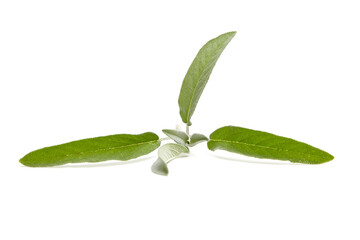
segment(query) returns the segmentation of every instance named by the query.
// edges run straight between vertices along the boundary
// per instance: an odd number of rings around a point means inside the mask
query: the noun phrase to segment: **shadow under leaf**
[[[288,161],[277,160],[265,159],[258,159],[254,158],[254,160],[240,159],[241,158],[231,157],[223,157],[225,156],[212,155],[215,156],[217,158],[226,160],[240,162],[256,164],[260,164],[277,165],[303,165],[305,164],[297,163],[292,163]]]

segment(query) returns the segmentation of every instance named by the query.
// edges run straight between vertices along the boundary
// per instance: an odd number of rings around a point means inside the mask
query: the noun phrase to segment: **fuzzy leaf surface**
[[[162,130],[164,134],[165,134],[177,143],[182,145],[186,145],[184,144],[188,143],[189,138],[187,134],[184,132],[177,130],[166,129]]]
[[[236,32],[228,32],[217,37],[207,42],[199,51],[188,70],[186,75],[183,81],[178,101],[182,121],[188,125],[192,125],[191,124],[190,120],[194,112],[200,97],[207,83],[213,69],[218,59],[225,48],[234,36],[235,36]]]
[[[270,133],[232,126],[227,126],[218,129],[211,134],[208,143],[208,149],[213,150],[220,149],[253,157],[270,159],[285,160],[296,163],[315,164],[325,163],[332,160],[335,157],[324,151],[309,145],[292,139],[279,136]]]
[[[158,158],[153,164],[151,168],[152,172],[159,175],[167,176],[169,172],[167,164],[160,158]]]
[[[208,139],[205,135],[196,133],[192,135],[190,139],[190,144],[189,142],[188,146],[192,147],[198,144],[199,143],[206,141],[208,141]]]
[[[173,143],[169,143],[160,147],[158,151],[158,158],[154,163],[151,168],[152,171],[157,174],[166,176],[167,174],[168,176],[168,169],[167,165],[170,161],[179,156],[185,153],[189,153],[189,149],[186,147],[182,145]]]
[[[61,165],[69,163],[98,162],[109,160],[122,160],[124,161],[136,158],[140,156],[145,155],[153,151],[159,147],[161,143],[158,136],[150,132],[139,134],[140,135],[121,134],[85,139],[54,146],[48,147],[34,151],[24,156],[19,162],[30,167],[45,167]]]

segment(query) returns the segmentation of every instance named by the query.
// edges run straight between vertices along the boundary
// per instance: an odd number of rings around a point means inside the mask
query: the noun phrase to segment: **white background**
[[[84,1],[31,1],[1,0],[0,5],[0,95],[1,112],[0,205],[0,239],[159,239],[356,239],[360,239],[360,198],[359,193],[360,171],[359,145],[360,15],[359,1],[304,0],[300,1]],[[191,157],[174,160],[169,166],[169,177],[154,175],[149,169],[156,158],[156,152],[127,163],[112,161],[96,164],[69,165],[53,168],[27,168],[17,161],[30,151],[47,146],[84,138],[121,133],[157,132],[162,138],[161,129],[172,128],[181,123],[177,101],[183,77],[200,47],[213,37],[228,31],[238,32],[219,59],[192,119],[191,132],[209,133],[221,126],[233,125],[266,131],[303,141],[330,152],[336,158],[331,162],[316,166],[290,164],[286,162],[259,160],[219,151],[210,153],[204,143],[192,149]]]

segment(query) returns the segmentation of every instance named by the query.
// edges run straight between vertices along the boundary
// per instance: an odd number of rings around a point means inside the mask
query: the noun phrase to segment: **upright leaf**
[[[220,149],[253,157],[262,158],[283,160],[287,160],[298,163],[317,164],[327,162],[333,159],[334,157],[328,153],[304,143],[291,139],[264,132],[252,130],[244,128],[231,126],[227,126],[218,129],[211,134],[208,143],[208,149],[213,150]]]
[[[162,130],[164,134],[165,134],[177,143],[183,145],[187,144],[189,139],[189,136],[184,132],[177,130],[166,129]]]
[[[70,163],[93,162],[99,162],[109,160],[123,160],[123,161],[139,157],[140,156],[145,155],[153,151],[160,146],[161,142],[160,143],[159,138],[156,134],[149,132],[137,135],[121,134],[85,139],[54,146],[48,147],[34,151],[24,156],[20,161],[24,165],[32,167],[44,167],[60,165]]]
[[[158,151],[158,158],[154,163],[151,168],[154,173],[161,175],[168,175],[168,169],[167,165],[170,161],[184,153],[189,153],[189,149],[183,145],[171,143],[169,143],[160,147]]]
[[[229,32],[218,36],[218,37],[207,42],[199,51],[197,55],[193,61],[183,81],[178,101],[180,109],[180,114],[183,122],[188,125],[192,125],[191,124],[190,120],[194,112],[199,99],[207,83],[211,73],[218,59],[225,48],[230,41],[235,36],[236,32]]]

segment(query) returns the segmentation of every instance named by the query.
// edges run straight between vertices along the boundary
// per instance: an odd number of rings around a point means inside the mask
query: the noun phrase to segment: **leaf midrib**
[[[123,146],[113,147],[97,149],[92,151],[84,151],[77,153],[67,154],[63,156],[67,157],[77,155],[82,155],[88,153],[94,153],[105,150],[110,150],[119,149],[127,147],[138,146],[140,145],[154,143],[160,141],[158,140],[152,140],[152,141],[137,143]]]
[[[191,122],[190,121],[190,115],[189,117],[191,110],[191,108],[193,104],[193,99],[195,95],[195,93],[197,89],[197,87],[200,81],[204,75],[204,73],[206,69],[209,64],[215,61],[216,63],[216,58],[214,56],[219,52],[219,50],[215,52],[217,53],[213,55],[211,59],[205,66],[205,67],[202,72],[197,82],[196,83],[195,87],[192,92],[192,95],[190,101],[189,107],[187,113],[187,123]]]
[[[210,141],[221,142],[225,142],[235,144],[241,144],[250,146],[263,148],[267,149],[278,150],[287,152],[300,154],[305,155],[311,157],[319,157],[324,158],[320,155],[317,155],[305,153],[300,152],[296,151],[286,150],[288,149],[277,148],[266,146],[254,144],[242,142],[231,141],[227,140],[219,139],[220,140],[212,139],[208,140]]]

